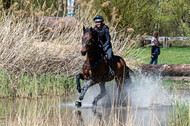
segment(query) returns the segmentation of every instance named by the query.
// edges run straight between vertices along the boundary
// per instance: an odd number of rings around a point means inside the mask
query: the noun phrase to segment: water
[[[134,106],[143,107],[149,107],[149,106],[158,104],[159,105],[171,105],[171,102],[173,98],[173,94],[172,96],[162,85],[162,81],[161,77],[145,76],[139,76],[135,78],[137,79],[133,79],[133,83],[130,87],[129,92],[130,90],[130,97],[131,101]]]
[[[102,121],[102,119],[104,123],[108,125],[119,124],[124,125],[128,124],[139,125],[151,126],[160,125],[166,125],[168,124],[169,112],[170,112],[172,108],[169,106],[153,106],[155,107],[141,108],[135,108],[129,107],[131,108],[124,107],[106,108],[101,107],[95,108],[89,108],[83,107],[79,109],[73,110],[73,115],[78,116],[81,120],[81,122],[88,124],[95,120]]]
[[[92,122],[97,122],[94,120],[99,120],[99,122],[106,122],[106,125],[125,125],[129,124],[147,126],[168,125],[169,118],[172,114],[173,110],[173,106],[177,100],[181,102],[181,103],[186,102],[186,103],[190,101],[190,90],[179,90],[169,91],[162,86],[162,77],[144,76],[140,76],[133,78],[132,85],[125,87],[124,91],[125,95],[122,99],[126,104],[119,105],[114,103],[117,99],[116,93],[115,89],[116,89],[114,82],[111,82],[106,85],[107,96],[99,101],[97,107],[93,107],[91,103],[96,95],[97,97],[99,90],[99,86],[95,86],[88,91],[84,98],[82,104],[83,104],[82,108],[78,109],[74,109],[74,102],[67,104],[62,104],[62,108],[63,107],[68,106],[67,107],[73,109],[73,114],[79,118],[80,118],[82,124],[83,123],[89,124]],[[72,105],[71,107],[66,105]]]
[[[116,86],[114,81],[107,83],[106,86],[107,95],[102,99],[98,103],[98,107],[93,107],[91,103],[96,95],[98,95],[100,89],[98,85],[95,86],[89,89],[86,94],[82,103],[82,108],[75,108],[75,102],[78,96],[71,96],[66,98],[60,97],[44,97],[36,99],[25,99],[27,98],[10,100],[5,99],[0,101],[0,125],[65,125],[108,125],[106,126],[114,125],[116,126],[121,125],[150,126],[167,126],[173,111],[173,106],[177,100],[182,103],[190,101],[190,90],[178,90],[170,91],[166,89],[162,86],[162,78],[156,77],[149,77],[139,76],[132,79],[133,84],[129,87],[125,87],[124,92],[122,99],[122,104],[116,104],[117,98]]]

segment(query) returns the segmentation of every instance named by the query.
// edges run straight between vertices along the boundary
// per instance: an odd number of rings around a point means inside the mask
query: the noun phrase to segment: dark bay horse
[[[102,44],[98,40],[98,34],[96,30],[92,28],[87,28],[86,30],[84,26],[83,28],[82,44],[82,48],[81,53],[84,57],[87,53],[86,59],[83,65],[83,73],[78,73],[80,74],[76,75],[76,79],[77,89],[80,94],[79,99],[75,104],[77,107],[81,107],[82,103],[81,103],[88,88],[96,84],[97,83],[99,83],[100,89],[100,94],[96,96],[92,104],[97,105],[98,100],[99,100],[104,96],[106,95],[105,84],[105,82],[112,81],[114,78],[117,84],[118,91],[121,92],[125,83],[129,84],[131,80],[130,81],[130,77],[129,72],[131,71],[132,72],[129,67],[127,67],[125,62],[121,57],[117,56],[113,56],[113,69],[115,73],[115,77],[110,77],[108,74],[109,70],[103,49],[99,46]],[[86,84],[81,90],[80,79],[85,80],[90,80],[90,83]]]

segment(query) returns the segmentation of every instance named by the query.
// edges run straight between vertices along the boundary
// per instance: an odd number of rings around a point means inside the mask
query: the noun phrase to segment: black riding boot
[[[112,77],[116,76],[115,75],[115,72],[113,70],[112,61],[110,60],[108,60],[109,71],[108,75]]]

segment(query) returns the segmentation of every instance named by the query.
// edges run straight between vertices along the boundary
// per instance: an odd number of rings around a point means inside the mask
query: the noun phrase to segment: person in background
[[[111,61],[113,53],[112,50],[111,37],[109,31],[109,27],[103,23],[104,21],[103,17],[101,15],[97,15],[94,19],[95,23],[95,27],[94,28],[98,33],[98,41],[99,41],[103,44],[100,46],[102,46],[104,53],[105,51],[106,56],[105,56],[108,62],[109,70],[109,71],[108,75],[113,77],[114,75],[115,77],[115,74],[113,70],[112,61]]]
[[[153,37],[151,41],[152,48],[151,49],[151,59],[150,64],[153,64],[153,61],[155,65],[156,64],[158,63],[158,56],[160,53],[160,49],[159,45],[160,47],[160,42],[158,41],[159,35],[158,37],[158,33],[156,30],[153,34]]]
[[[68,16],[74,16],[74,12],[75,0],[67,0],[67,6]]]

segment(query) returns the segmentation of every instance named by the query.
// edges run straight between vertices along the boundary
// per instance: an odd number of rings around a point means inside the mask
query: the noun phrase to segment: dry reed
[[[92,5],[93,1],[91,1],[85,5],[89,6],[86,9],[80,8],[80,12],[76,12],[76,17],[43,17],[46,6],[46,2],[44,2],[42,9],[44,10],[36,12],[36,16],[34,15],[26,16],[27,14],[20,11],[19,12],[15,10],[15,16],[13,12],[8,15],[2,15],[0,23],[0,41],[1,45],[0,50],[0,69],[4,69],[18,73],[27,73],[25,72],[41,74],[48,72],[56,73],[60,73],[62,72],[70,76],[75,75],[81,71],[82,65],[84,61],[85,57],[82,57],[80,53],[81,45],[82,29],[83,25],[90,27],[94,23],[92,19],[97,13],[96,11],[92,11]],[[131,49],[135,46],[135,42],[130,43],[132,38],[133,31],[126,34],[126,30],[120,31],[118,33],[112,23],[111,23],[105,22],[110,28],[110,32],[112,39],[114,53],[125,57],[128,65],[136,63],[135,62],[138,50]],[[11,7],[13,8],[18,5],[16,3]],[[54,16],[57,11],[53,12],[52,13]],[[47,12],[50,12],[50,7]],[[85,4],[84,2],[81,4]],[[30,12],[31,14],[34,12]],[[131,65],[132,67],[135,65]]]
[[[138,113],[138,108],[134,108],[130,106],[126,107],[121,107],[115,108],[113,104],[112,104],[110,108],[101,108],[77,109],[72,105],[69,107],[64,107],[64,106],[60,97],[52,98],[48,98],[44,97],[39,100],[21,99],[15,99],[12,103],[7,101],[4,101],[1,110],[5,113],[1,113],[0,124],[5,125],[12,126],[16,125],[18,126],[33,125],[31,126],[39,125],[43,125],[76,126],[80,125],[91,126],[123,126],[128,125],[132,126],[141,125],[149,125],[154,126],[156,125],[161,126],[160,122],[157,119],[156,113],[152,110],[148,110],[145,112],[149,111],[150,115],[148,115],[148,121],[146,115],[143,116],[141,111],[139,112]],[[67,103],[70,104],[75,104],[73,103]]]

